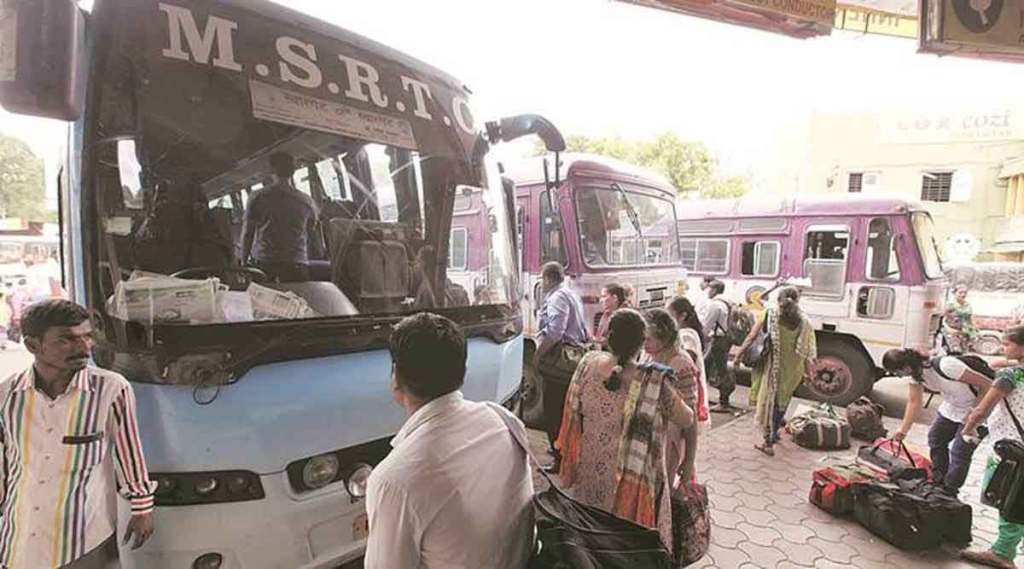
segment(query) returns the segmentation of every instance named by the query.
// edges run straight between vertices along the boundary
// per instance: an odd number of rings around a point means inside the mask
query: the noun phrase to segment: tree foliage
[[[20,218],[24,220],[38,222],[51,221],[52,213],[47,211],[46,203],[43,161],[32,153],[27,144],[16,138],[0,134],[0,217]]]
[[[673,133],[665,132],[647,140],[631,141],[617,136],[592,138],[578,135],[569,136],[566,142],[568,152],[582,152],[610,157],[649,168],[667,177],[681,197],[697,196],[707,198],[740,197],[750,190],[750,179],[745,176],[723,176],[718,170],[717,159],[703,143],[684,141]],[[541,144],[537,150],[537,154],[543,154],[544,150]]]

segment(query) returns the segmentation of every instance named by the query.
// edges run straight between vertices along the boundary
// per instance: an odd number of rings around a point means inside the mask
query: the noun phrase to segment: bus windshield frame
[[[910,218],[916,245],[919,251],[925,277],[930,280],[939,280],[945,278],[943,263],[939,248],[934,236],[934,224],[930,214],[922,211],[912,212]]]
[[[582,262],[587,268],[598,271],[644,268],[677,267],[680,262],[679,236],[675,205],[671,195],[662,190],[633,184],[582,182],[572,187],[574,222],[577,228],[577,241]],[[649,232],[659,228],[659,223],[668,219],[669,235]],[[607,241],[618,239],[620,244],[618,258],[613,260],[613,247]],[[662,242],[656,255],[650,245],[655,240]],[[632,242],[635,248],[631,255],[625,247],[628,241]],[[598,249],[602,242],[606,243],[604,256]],[[666,208],[668,212],[658,212],[657,205]],[[612,234],[616,232],[625,233],[619,236]],[[645,261],[653,257],[653,262]]]

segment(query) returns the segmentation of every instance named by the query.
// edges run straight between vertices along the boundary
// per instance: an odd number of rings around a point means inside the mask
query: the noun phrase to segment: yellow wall
[[[925,202],[934,217],[940,246],[953,234],[970,233],[982,240],[982,250],[992,246],[999,226],[1006,220],[1008,179],[1000,179],[1000,170],[1008,160],[1024,157],[1024,129],[992,129],[975,132],[914,132],[906,136],[896,127],[905,123],[894,113],[812,114],[804,132],[784,133],[778,155],[785,161],[766,179],[762,187],[771,193],[779,195],[822,193],[847,194],[849,172],[878,172],[881,176],[880,194],[920,200],[923,171],[970,170],[973,179],[969,201],[944,203]],[[1021,203],[1014,203],[1015,208],[1024,210],[1024,190],[1019,190]],[[1024,109],[1016,115],[1024,126]],[[961,140],[966,136],[976,136],[982,140]]]

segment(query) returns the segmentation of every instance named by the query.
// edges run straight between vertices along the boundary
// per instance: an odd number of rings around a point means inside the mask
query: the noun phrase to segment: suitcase
[[[789,421],[787,428],[791,433],[793,439],[797,444],[806,448],[827,450],[846,449],[850,447],[850,438],[851,430],[850,425],[845,418],[839,417],[829,406],[821,410],[815,410],[804,413],[793,418]]]
[[[889,439],[877,441],[872,445],[864,445],[859,448],[857,458],[857,463],[871,469],[893,480],[924,478],[932,480],[932,465],[930,460],[919,453],[913,452],[904,443]]]
[[[938,488],[925,481],[905,482],[898,483],[882,482],[871,482],[854,486],[854,517],[867,530],[898,548],[910,551],[919,551],[935,548],[945,543],[962,546],[971,541],[972,512],[970,506],[944,493]]]
[[[854,464],[820,468],[815,470],[812,475],[812,482],[809,497],[809,501],[823,510],[837,516],[853,513],[854,505],[853,486],[877,480],[877,474],[871,470]]]

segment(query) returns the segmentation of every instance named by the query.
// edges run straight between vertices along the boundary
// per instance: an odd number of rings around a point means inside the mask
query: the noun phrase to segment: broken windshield
[[[203,30],[190,10],[167,3],[144,2],[116,4],[118,10],[152,12],[153,28],[118,28],[98,82],[100,102],[93,155],[94,196],[102,219],[96,228],[99,263],[93,279],[111,317],[146,324],[198,324],[400,314],[481,304],[504,304],[514,297],[509,236],[500,185],[491,186],[483,169],[469,164],[466,142],[471,119],[461,90],[456,97],[446,84],[432,84],[388,60],[359,61],[360,65],[321,64],[322,91],[314,93],[296,75],[300,69],[312,74],[310,52],[315,46],[344,54],[364,51],[314,35],[307,44],[286,35],[280,25],[245,11],[209,13],[207,54],[190,39],[191,28]],[[453,232],[452,203],[456,195],[468,195],[477,203],[478,218],[458,221]],[[333,71],[370,97],[356,102],[325,78]],[[263,64],[239,63],[269,50],[281,59],[271,74]],[[216,30],[222,19],[240,28],[230,42]],[[372,111],[374,94],[386,99],[391,88],[391,107]],[[405,103],[396,96],[404,85]]]

